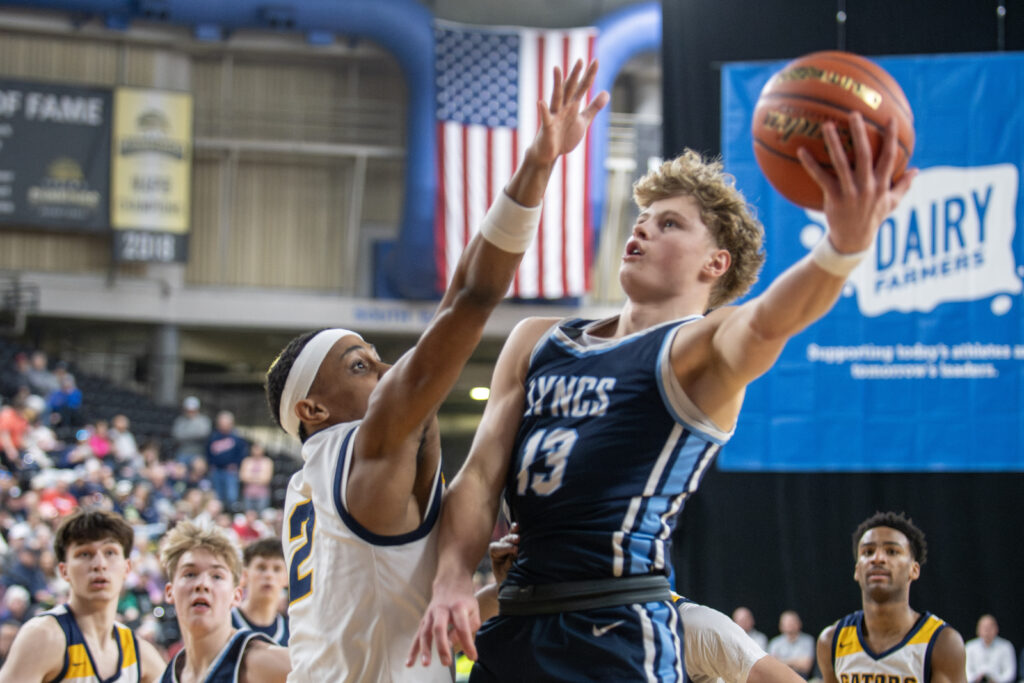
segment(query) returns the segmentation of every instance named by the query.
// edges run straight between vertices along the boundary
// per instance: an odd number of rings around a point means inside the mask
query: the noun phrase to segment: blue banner
[[[790,341],[774,369],[750,385],[735,437],[723,451],[719,467],[735,470],[902,471],[1024,471],[1024,302],[1021,298],[1024,246],[1016,228],[1022,217],[1020,178],[1024,160],[1024,54],[1000,54],[876,58],[903,87],[915,114],[916,147],[910,164],[922,170],[908,195],[881,227],[872,255],[853,273],[837,305],[826,317]],[[722,77],[722,146],[725,164],[765,225],[767,262],[756,293],[809,250],[824,232],[824,214],[795,207],[770,187],[755,162],[750,131],[752,113],[762,86],[785,62],[727,64]]]

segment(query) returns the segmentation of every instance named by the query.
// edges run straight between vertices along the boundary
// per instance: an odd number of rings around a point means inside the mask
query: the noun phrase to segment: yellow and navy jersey
[[[523,414],[506,480],[506,497],[513,518],[523,530],[518,555],[509,573],[510,584],[521,585],[670,573],[669,540],[681,509],[730,435],[713,424],[681,389],[669,360],[672,342],[680,328],[702,318],[695,315],[616,339],[599,338],[589,332],[610,321],[566,320],[554,326],[537,342],[530,359]]]
[[[119,648],[119,659],[115,673],[107,678],[101,678],[97,670],[94,658],[75,619],[74,615],[67,605],[62,605],[41,613],[40,616],[48,616],[56,619],[64,633],[66,642],[64,665],[60,673],[54,680],[72,683],[138,683],[141,678],[141,666],[138,654],[138,646],[134,633],[125,625],[115,622],[113,628],[113,636]]]
[[[898,644],[881,653],[875,653],[868,647],[864,631],[863,611],[856,611],[837,622],[832,643],[832,662],[837,681],[841,683],[929,683],[931,675],[931,655],[939,634],[946,625],[943,620],[928,612],[924,612],[912,628]]]

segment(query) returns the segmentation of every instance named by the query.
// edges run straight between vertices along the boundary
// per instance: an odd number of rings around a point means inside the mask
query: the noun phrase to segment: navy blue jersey
[[[263,634],[254,632],[247,629],[240,629],[235,632],[221,651],[205,677],[203,683],[237,683],[243,657],[247,646],[254,640],[261,640],[272,644],[271,639]],[[161,683],[178,683],[180,670],[184,669],[186,650],[180,650],[168,665],[161,678]]]
[[[268,625],[263,626],[253,623],[242,611],[240,607],[233,607],[231,611],[232,625],[236,628],[242,629],[245,628],[268,636],[279,645],[287,647],[289,635],[288,619],[286,615],[277,614],[274,620]]]
[[[668,356],[677,329],[701,318],[697,316],[665,324],[615,340],[590,336],[586,330],[607,321],[570,320],[557,324],[539,340],[532,354],[527,376],[525,407],[506,481],[506,497],[513,519],[521,525],[518,557],[508,575],[512,583],[522,585],[664,573],[669,574],[669,541],[678,514],[730,433],[719,430],[679,388]]]

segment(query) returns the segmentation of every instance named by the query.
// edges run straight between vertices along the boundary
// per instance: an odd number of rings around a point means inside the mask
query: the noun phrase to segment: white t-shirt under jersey
[[[745,683],[753,665],[766,654],[746,633],[727,616],[709,607],[686,601],[678,601],[677,608],[683,621],[684,633],[684,659],[687,675],[695,683]]]

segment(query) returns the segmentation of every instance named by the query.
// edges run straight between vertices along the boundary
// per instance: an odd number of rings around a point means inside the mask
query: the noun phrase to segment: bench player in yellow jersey
[[[854,576],[861,588],[862,610],[846,616],[824,630],[818,638],[817,659],[824,683],[966,683],[964,642],[959,633],[933,614],[914,610],[909,603],[910,584],[919,577],[928,552],[924,535],[903,513],[877,512],[858,527],[853,536],[853,547],[856,560]]]
[[[165,661],[151,644],[137,638],[128,627],[115,621],[117,604],[130,566],[129,555],[135,536],[130,525],[117,514],[97,509],[78,509],[62,521],[55,534],[54,549],[60,574],[71,585],[69,602],[42,613],[25,624],[20,630],[0,675],[0,683],[16,683],[62,681],[77,683],[132,683],[156,681],[165,667]]]

